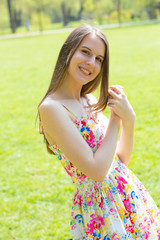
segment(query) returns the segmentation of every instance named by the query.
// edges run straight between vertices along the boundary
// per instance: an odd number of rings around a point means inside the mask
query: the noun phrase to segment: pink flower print
[[[112,194],[110,190],[109,193],[111,203],[112,202],[114,202],[114,199]]]
[[[92,206],[93,204],[89,196],[87,199],[87,204],[88,206]]]
[[[127,184],[127,181],[121,176],[118,177],[119,181],[124,182],[122,183]]]
[[[145,233],[144,239],[148,239],[149,235],[150,235],[148,231],[146,232]]]
[[[90,190],[92,198],[94,197],[94,193],[92,192],[92,188],[90,186]]]
[[[103,209],[103,204],[104,206],[103,202],[100,202],[99,205],[100,208]]]
[[[115,170],[117,170],[120,174],[120,172],[119,168],[115,168]]]
[[[92,131],[90,131],[88,135],[86,137],[86,142],[90,145],[95,141],[95,137]],[[95,146],[95,145],[94,144],[94,146]]]
[[[143,230],[143,224],[141,223],[140,222],[139,227],[141,227]]]
[[[143,225],[141,222],[139,225],[143,230],[146,230],[150,228],[151,226],[148,222],[144,223],[143,221]]]
[[[78,178],[80,182],[80,183],[84,182],[87,176],[83,174],[82,176],[78,176]]]
[[[102,218],[99,214],[96,218],[94,213],[93,215],[92,213],[91,217],[93,218],[89,221],[91,222],[87,224],[87,232],[91,234],[93,234],[94,237],[94,230],[99,229],[100,229],[103,224],[104,226],[104,221],[103,216]]]
[[[104,137],[104,135],[102,133],[99,138],[100,141],[102,141]]]
[[[76,224],[72,225],[71,229],[74,230],[76,228]]]
[[[110,239],[115,240],[120,240],[119,236],[115,233],[113,233],[112,236],[112,238]]]
[[[114,209],[112,208],[111,207],[110,212],[114,212]]]
[[[95,137],[92,131],[90,131],[90,136],[93,141],[95,138]]]
[[[75,166],[70,162],[70,166],[71,168]]]
[[[144,217],[144,221],[146,222],[147,221],[147,217]]]
[[[87,203],[88,206],[92,206],[93,204],[91,200],[88,202]]]
[[[92,219],[88,225],[87,223],[87,227],[86,231],[91,234],[93,234],[94,229],[97,228],[96,220],[94,219]]]
[[[69,176],[73,177],[75,175],[73,170],[72,170],[70,166],[66,167],[65,169]]]
[[[86,125],[86,121],[84,120],[81,121],[82,126],[85,126]]]
[[[160,228],[158,231],[157,229],[158,239],[160,240]]]
[[[77,196],[77,202],[76,200],[74,204],[78,204],[80,207],[82,204],[82,196],[80,195]]]
[[[132,225],[127,225],[126,228],[127,231],[133,233],[134,233],[134,230]]]
[[[117,188],[119,191],[119,193],[123,195],[123,193],[124,185],[120,185],[122,184],[118,182]]]
[[[98,190],[98,186],[96,182],[94,184],[94,189],[95,191]]]
[[[119,176],[114,178],[117,180],[117,185],[118,183],[117,188],[122,195],[123,193],[123,189],[125,188],[125,184],[127,184],[127,182],[123,177]]]
[[[101,225],[104,225],[104,220],[102,216],[98,215],[98,217],[97,218]]]
[[[124,205],[128,212],[131,212],[131,204],[129,200],[130,199],[127,199],[123,200]]]

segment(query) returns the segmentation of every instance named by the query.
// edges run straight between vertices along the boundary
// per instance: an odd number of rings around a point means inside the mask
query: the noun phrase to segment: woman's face
[[[68,70],[68,75],[69,79],[74,81],[78,81],[79,84],[83,85],[91,81],[96,78],[99,73],[100,73],[102,65],[104,59],[105,49],[105,45],[102,39],[95,34],[94,33],[90,33],[84,38],[75,52],[70,62],[70,64]]]

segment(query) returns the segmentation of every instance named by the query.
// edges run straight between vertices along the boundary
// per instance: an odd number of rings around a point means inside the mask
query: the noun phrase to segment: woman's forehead
[[[87,47],[93,51],[98,52],[98,54],[103,55],[104,55],[105,49],[105,45],[103,40],[98,36],[94,33],[91,33],[86,36],[84,38],[80,44],[79,47]]]

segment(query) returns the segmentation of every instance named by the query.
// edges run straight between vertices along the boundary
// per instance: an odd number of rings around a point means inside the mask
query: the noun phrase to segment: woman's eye
[[[97,57],[97,59],[96,57],[97,61],[99,61],[101,64],[103,61],[101,58]]]
[[[89,55],[89,51],[87,50],[82,50],[82,52],[88,55]]]

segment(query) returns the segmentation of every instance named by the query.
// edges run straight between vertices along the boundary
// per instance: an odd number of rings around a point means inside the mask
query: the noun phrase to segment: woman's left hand
[[[123,90],[124,88],[122,86],[118,85],[112,85],[109,90],[108,93],[109,93],[108,106],[117,116],[119,116],[122,121],[123,122],[127,122],[134,121],[135,119],[135,113],[125,94]]]

